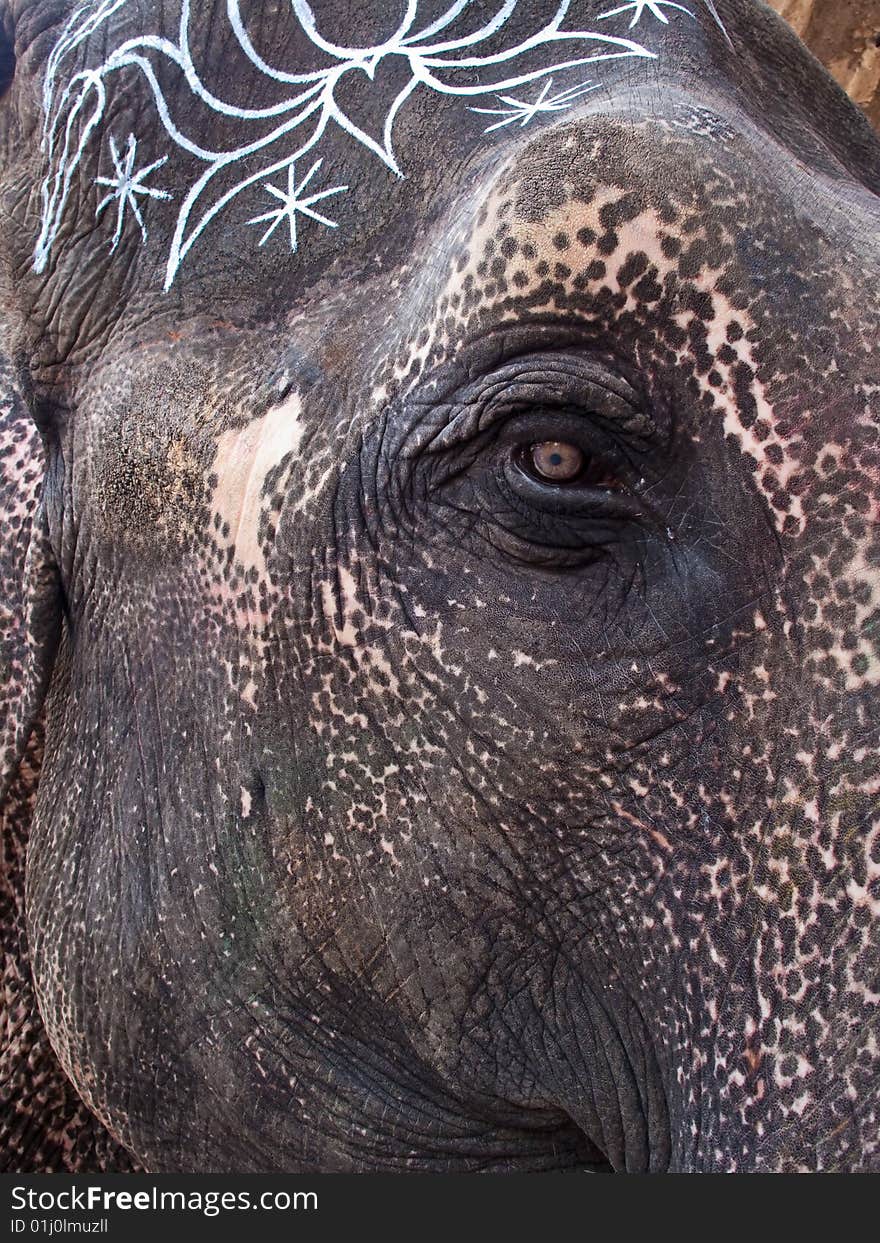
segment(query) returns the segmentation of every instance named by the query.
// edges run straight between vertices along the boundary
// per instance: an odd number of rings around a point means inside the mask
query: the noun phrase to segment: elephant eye
[[[542,479],[557,483],[571,483],[580,476],[586,463],[586,457],[580,448],[573,444],[557,441],[546,441],[531,446],[529,452],[529,463],[535,475]]]
[[[518,466],[530,477],[542,483],[560,486],[579,484],[595,488],[614,489],[621,486],[609,467],[574,443],[556,440],[533,443],[519,447],[515,455]]]

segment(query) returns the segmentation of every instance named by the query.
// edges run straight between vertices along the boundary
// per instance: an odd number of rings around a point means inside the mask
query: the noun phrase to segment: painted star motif
[[[113,136],[109,137],[109,148],[115,172],[115,177],[97,177],[94,184],[109,187],[109,191],[96,208],[96,218],[110,203],[117,202],[116,226],[110,249],[112,254],[118,245],[125,221],[126,209],[130,210],[140,228],[143,241],[147,240],[148,234],[137,199],[139,195],[168,201],[172,196],[169,192],[143,184],[146,178],[167,162],[167,156],[161,157],[145,167],[135,171],[137,142],[130,132],[125,153],[121,156]]]
[[[282,206],[247,220],[247,224],[271,223],[258,244],[263,246],[275,230],[286,218],[289,222],[291,251],[297,251],[297,212],[331,228],[336,228],[338,223],[314,210],[312,205],[321,200],[348,190],[348,185],[335,186],[302,198],[302,193],[323,162],[320,158],[312,166],[297,187],[295,180],[295,164],[288,165],[287,190],[282,190],[268,183],[264,183],[264,189],[281,202]]]
[[[486,127],[485,132],[490,132],[517,122],[523,127],[529,124],[538,114],[559,112],[568,109],[577,97],[590,91],[597,89],[597,85],[587,83],[579,86],[569,88],[552,96],[548,94],[553,82],[552,76],[545,83],[540,93],[533,102],[526,102],[507,95],[498,95],[497,98],[507,106],[503,108],[470,108],[469,111],[489,116],[499,116],[503,119]]]
[[[632,10],[633,16],[629,24],[630,29],[634,28],[641,20],[646,11],[659,20],[662,24],[669,24],[669,18],[662,12],[663,8],[675,9],[694,17],[693,13],[686,7],[671,0],[629,0],[631,1],[598,16],[600,20],[613,17]],[[710,3],[710,8],[714,7]]]

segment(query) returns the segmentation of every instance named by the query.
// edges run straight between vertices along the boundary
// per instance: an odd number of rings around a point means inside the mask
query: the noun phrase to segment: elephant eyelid
[[[568,421],[582,422],[585,431],[592,428],[633,440],[641,448],[657,442],[661,431],[648,406],[625,378],[580,352],[555,352],[514,358],[449,394],[447,400],[435,407],[426,401],[426,422],[430,429],[420,449],[429,454],[442,453],[494,434],[511,420],[532,413],[544,420],[546,432],[554,416],[565,417]]]

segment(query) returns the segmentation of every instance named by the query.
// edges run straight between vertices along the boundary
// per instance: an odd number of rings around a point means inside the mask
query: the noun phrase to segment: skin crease
[[[330,136],[316,188],[351,184],[352,194],[319,202],[337,228],[302,219],[296,253],[281,227],[262,248],[246,217],[268,209],[259,193],[214,223],[163,291],[170,200],[141,201],[149,239],[130,217],[113,252],[114,213],[95,215],[94,180],[109,168],[103,139],[76,172],[50,264],[39,274],[30,264],[40,215],[40,75],[68,12],[32,3],[2,10],[18,63],[3,103],[3,341],[0,502],[9,539],[0,554],[6,1027],[4,1169],[165,1171],[880,1170],[878,1049],[880,472],[877,384],[880,146],[858,113],[762,4],[718,1],[726,35],[707,12],[637,29],[661,53],[656,62],[590,67],[602,86],[563,111],[490,134],[462,100],[415,92],[398,119],[399,180],[344,135]],[[575,443],[609,487],[547,485],[521,469],[523,449],[547,442]],[[148,136],[149,102],[132,87],[108,116],[120,148],[135,125],[144,167],[164,155]],[[141,3],[133,29],[174,31],[177,6]],[[378,70],[358,123],[380,132],[388,91]],[[304,53],[279,18],[267,36],[282,64]],[[171,158],[154,181],[183,200],[189,171]],[[555,11],[527,3],[512,21],[521,40]],[[354,46],[377,38],[364,6],[349,16]],[[597,26],[605,6],[583,3],[570,28]],[[103,34],[76,54],[89,66],[107,53]],[[194,6],[193,30],[210,29],[208,4]]]

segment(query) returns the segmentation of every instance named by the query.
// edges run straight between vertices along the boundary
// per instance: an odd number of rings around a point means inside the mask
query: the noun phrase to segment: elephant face
[[[28,863],[29,932],[41,1011],[60,1063],[94,1112],[145,1165],[158,1170],[793,1169],[877,1169],[880,577],[877,380],[880,154],[876,140],[775,19],[745,0],[677,6],[412,5],[393,33],[386,8],[295,5],[267,31],[256,12],[152,5],[121,0],[46,26],[19,15],[19,63],[8,106],[32,155],[7,157],[8,248],[31,409],[44,432],[43,561],[57,568],[63,624],[47,696],[47,744]],[[53,574],[44,566],[30,633],[50,648]]]

